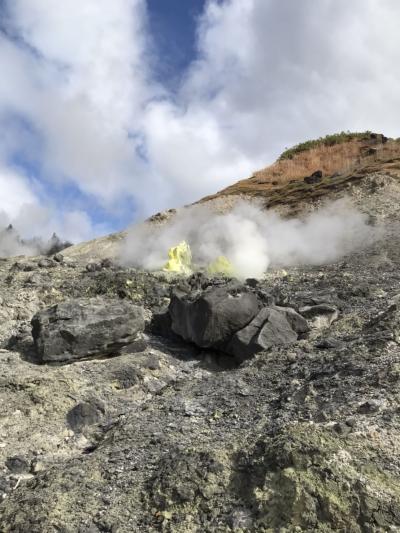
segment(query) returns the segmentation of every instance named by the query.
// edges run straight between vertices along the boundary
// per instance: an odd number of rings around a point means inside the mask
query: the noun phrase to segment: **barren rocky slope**
[[[5,259],[0,261],[0,449],[1,531],[38,533],[153,532],[247,532],[304,531],[383,532],[400,530],[400,241],[398,208],[400,192],[397,158],[308,184],[299,180],[280,192],[280,209],[287,214],[317,207],[325,197],[348,196],[371,217],[371,223],[382,228],[379,239],[334,264],[269,271],[263,280],[242,283],[199,277],[169,279],[162,273],[141,272],[99,259],[113,255],[120,235],[65,250],[64,259],[23,258]],[[224,343],[206,341],[207,327],[199,333],[195,344],[184,342],[174,327],[174,311],[168,308],[172,296],[190,308],[193,301],[212,301],[208,308],[225,328],[226,323],[211,304],[217,292],[234,302],[243,294],[264,308],[291,310],[309,325],[286,343],[281,330],[268,329],[269,339],[279,331],[274,345],[239,363]],[[130,337],[120,329],[125,308],[117,302],[142,309],[145,329],[141,332],[139,313]],[[30,319],[39,311],[59,303],[58,315],[42,313],[34,347]],[[82,324],[71,325],[70,310],[61,303],[72,300],[82,314]],[[83,339],[95,347],[95,354],[79,350]],[[101,309],[110,309],[110,322],[104,322]],[[88,339],[95,323],[96,340]],[[49,362],[57,351],[62,361]],[[88,261],[99,264],[87,268]]]

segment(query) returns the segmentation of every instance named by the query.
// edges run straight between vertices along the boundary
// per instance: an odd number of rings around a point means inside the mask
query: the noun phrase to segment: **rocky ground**
[[[82,254],[65,251],[65,259],[23,258],[5,259],[0,262],[0,446],[0,531],[22,533],[239,532],[312,531],[373,532],[400,531],[400,242],[395,185],[389,176],[377,176],[351,193],[370,214],[385,223],[379,240],[331,265],[270,270],[263,280],[240,285],[245,292],[274,296],[267,304],[293,309],[305,318],[310,329],[289,344],[275,345],[240,363],[223,345],[200,347],[179,338],[165,314],[172,295],[193,293],[205,281],[196,276],[186,280],[117,267],[110,261],[99,262],[104,253],[87,246]],[[108,348],[86,357],[73,348],[70,359],[44,363],[32,338],[31,319],[38,312],[56,304],[77,299],[107,305],[119,301],[142,308],[144,323],[137,336],[111,349],[113,339],[101,337],[115,330],[102,324],[95,339]],[[207,290],[228,286],[228,280],[211,280]],[[371,198],[371,183],[384,183]],[[97,264],[87,267],[88,256]],[[53,328],[50,318],[43,327]],[[116,315],[125,311],[117,306]]]

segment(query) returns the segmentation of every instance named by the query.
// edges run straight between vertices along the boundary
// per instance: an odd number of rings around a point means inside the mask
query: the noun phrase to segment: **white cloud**
[[[211,2],[200,26],[200,40],[201,60],[193,65],[184,88],[190,111],[194,100],[198,106],[204,106],[217,121],[226,144],[235,146],[253,160],[275,155],[282,149],[282,144],[296,142],[328,132],[346,129],[368,129],[383,130],[390,135],[398,135],[398,111],[400,100],[400,73],[393,67],[398,62],[400,39],[395,22],[400,16],[400,5],[392,0],[328,0],[295,2],[291,0],[231,0],[223,3]]]
[[[37,201],[26,180],[16,172],[8,168],[0,168],[0,210],[4,215],[11,219],[17,216],[26,204],[36,203]]]
[[[143,23],[143,2],[139,0],[118,0],[111,2],[104,0],[71,1],[64,5],[50,0],[17,0],[9,3],[11,16],[21,38],[36,51],[36,56],[21,45],[12,44],[3,37],[0,41],[0,58],[8,84],[0,90],[0,108],[23,114],[31,122],[43,139],[42,161],[48,173],[59,179],[67,177],[77,182],[83,191],[97,195],[102,204],[110,204],[127,189],[128,195],[134,187],[129,184],[129,176],[141,171],[142,164],[135,151],[140,142],[143,103],[154,94],[146,78],[146,61],[142,59],[143,49],[141,27]],[[129,139],[127,135],[136,136],[136,140]]]
[[[14,113],[31,123],[39,141],[11,129],[0,147],[0,158],[5,166],[16,147],[32,153],[41,162],[46,176],[54,180],[69,180],[109,209],[118,210],[118,202],[130,198],[137,203],[137,216],[189,202],[223,187],[272,161],[284,147],[311,137],[344,129],[357,130],[370,129],[397,136],[400,110],[399,34],[400,4],[395,0],[279,0],[209,0],[198,28],[198,55],[184,74],[180,88],[172,95],[155,79],[153,53],[147,26],[145,0],[74,0],[64,3],[53,0],[8,0],[11,24],[20,36],[19,43],[0,35],[0,61],[4,82],[0,87],[0,121]],[[4,209],[7,200],[4,194],[0,200],[0,209]]]
[[[65,212],[59,210],[56,206],[49,204],[44,206],[39,197],[34,193],[35,184],[29,182],[27,178],[14,169],[0,167],[0,234],[11,223],[22,237],[28,239],[38,237],[47,240],[54,232],[65,239],[74,242],[89,239],[93,234],[94,229],[89,217],[84,211],[70,209]],[[0,256],[2,253],[2,246],[0,246]],[[1,239],[3,244],[3,235]]]

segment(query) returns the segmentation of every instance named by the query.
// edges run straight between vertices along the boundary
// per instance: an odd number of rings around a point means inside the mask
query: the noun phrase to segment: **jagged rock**
[[[41,276],[38,272],[35,272],[27,278],[25,282],[26,287],[27,286],[31,285],[38,286],[42,285],[43,281],[43,280]]]
[[[35,263],[31,262],[16,262],[12,267],[13,270],[20,271],[29,272],[33,271],[37,269],[37,265]]]
[[[92,401],[88,402],[83,402],[79,403],[74,407],[67,413],[67,421],[69,426],[75,431],[79,431],[88,426],[94,425],[101,421],[105,412],[105,408],[103,403],[98,401]]]
[[[308,184],[313,184],[318,183],[322,181],[323,174],[322,171],[319,170],[315,172],[310,176],[304,178],[304,182]]]
[[[380,313],[369,322],[366,327],[367,331],[375,334],[378,340],[391,340],[399,344],[400,344],[400,307],[399,298],[396,297],[386,310]]]
[[[57,266],[57,262],[54,260],[49,258],[45,258],[38,261],[38,266],[41,268],[52,268]]]
[[[285,307],[275,306],[275,309],[284,314],[286,319],[289,323],[293,330],[299,335],[307,333],[310,329],[307,320],[293,309],[289,307]]]
[[[233,355],[241,361],[262,350],[295,342],[300,334],[306,333],[309,329],[307,321],[293,309],[276,306],[271,306],[276,299],[271,293],[264,290],[260,294],[251,292],[246,287],[235,284],[229,284],[224,287],[210,287],[203,292],[197,291],[194,296],[186,293],[174,292],[169,309],[169,315],[172,331],[186,340],[194,343],[198,346],[206,348],[212,347]],[[168,325],[167,315],[158,315],[155,324],[159,332],[165,331]],[[263,303],[270,304],[258,312]],[[161,323],[160,316],[165,317]]]
[[[54,260],[59,263],[63,263],[64,262],[64,258],[63,254],[60,253],[56,253],[53,257]]]
[[[89,272],[95,272],[100,271],[103,269],[111,268],[113,265],[113,261],[109,258],[103,258],[99,263],[95,262],[89,262],[86,266],[86,271]]]
[[[5,464],[9,471],[15,474],[19,474],[29,472],[30,467],[30,463],[26,458],[19,456],[13,456],[6,459]]]
[[[299,309],[300,314],[311,321],[313,327],[318,329],[323,328],[329,327],[338,317],[339,313],[338,309],[334,306],[327,304],[319,304],[317,305],[309,306],[305,306]]]
[[[89,272],[95,272],[101,270],[101,265],[97,263],[91,262],[86,265],[86,271]]]
[[[101,262],[100,264],[102,268],[109,268],[113,266],[113,262],[112,259],[108,258],[104,258]]]
[[[324,350],[339,349],[341,348],[343,344],[339,341],[335,339],[325,338],[324,338],[320,340],[315,344],[316,348]]]
[[[95,355],[107,355],[116,353],[124,346],[134,341],[139,333],[144,330],[144,316],[143,309],[124,300],[94,298],[92,299],[78,299],[66,301],[55,305],[36,314],[32,320],[32,332],[35,344],[38,360],[42,362],[75,360]]]
[[[244,328],[234,334],[227,347],[227,351],[233,355],[240,361],[244,360],[258,352],[276,346],[281,346],[290,344],[294,342],[298,339],[298,335],[307,332],[309,328],[306,320],[292,309],[279,307],[264,307],[253,320]]]
[[[190,341],[201,347],[221,347],[228,341],[234,333],[245,326],[252,320],[259,310],[259,303],[257,297],[243,287],[234,284],[230,286],[216,288],[212,287],[201,293],[194,296],[178,292],[173,293],[169,309],[172,331],[187,341]]]

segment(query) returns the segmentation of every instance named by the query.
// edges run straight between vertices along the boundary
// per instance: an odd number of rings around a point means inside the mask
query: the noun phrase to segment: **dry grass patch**
[[[398,167],[398,159],[400,155],[400,140],[387,140],[384,136],[376,134],[353,134],[357,136],[346,142],[323,144],[321,140],[305,142],[299,147],[310,146],[306,149],[295,147],[292,151],[290,156],[281,157],[272,165],[254,173],[252,177],[242,180],[211,196],[206,197],[201,201],[206,201],[221,196],[243,194],[248,194],[254,196],[268,196],[272,193],[292,183],[303,182],[304,178],[320,170],[324,177],[347,174],[369,165],[383,164],[388,165],[391,160],[395,161],[394,165]]]

